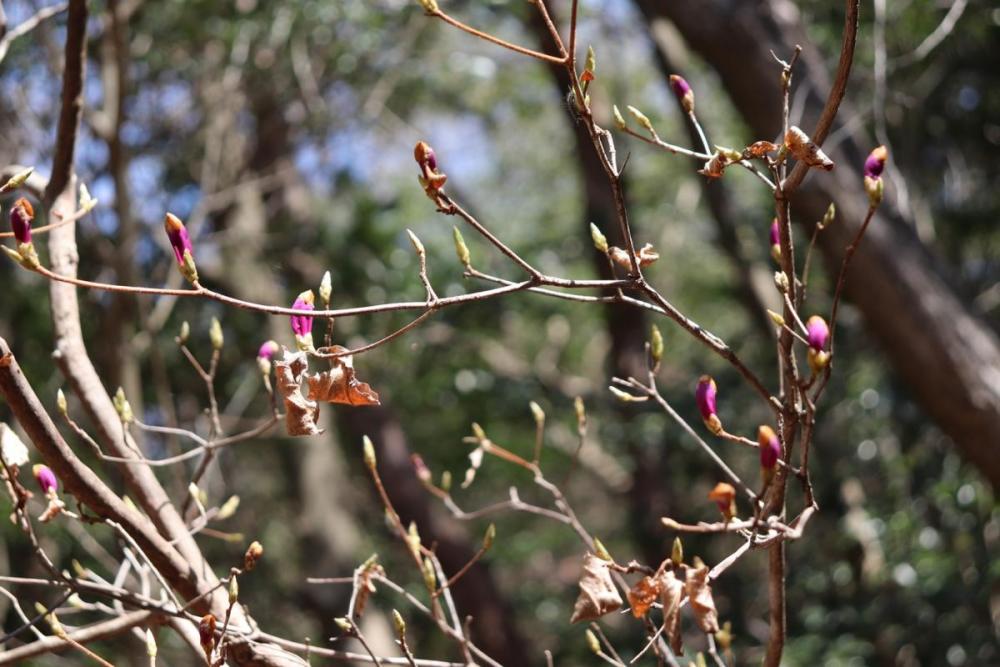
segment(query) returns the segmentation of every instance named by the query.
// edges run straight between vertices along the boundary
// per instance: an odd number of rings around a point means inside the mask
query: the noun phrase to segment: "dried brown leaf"
[[[357,585],[358,587],[352,617],[360,619],[364,612],[368,600],[373,592],[377,592],[372,580],[375,576],[384,574],[384,570],[382,566],[375,561],[359,573]]]
[[[584,558],[583,570],[579,583],[580,591],[570,623],[595,620],[622,607],[622,600],[612,580],[608,562],[601,559],[592,553],[588,553]]]
[[[636,618],[643,618],[647,614],[649,609],[660,595],[662,583],[661,579],[648,576],[641,578],[627,593],[627,597],[633,614]]]
[[[351,356],[333,358],[334,367],[330,370],[314,375],[307,375],[307,382],[309,387],[308,398],[317,401],[346,404],[354,406],[379,405],[380,401],[378,394],[367,384],[357,379]],[[328,351],[335,354],[345,352],[346,348],[339,346],[332,346]]]
[[[277,387],[283,397],[286,415],[286,429],[289,436],[316,435],[323,432],[316,426],[316,419],[318,415],[318,406],[316,402],[308,399],[302,395],[300,383],[307,366],[306,358],[304,353],[290,354],[286,352],[285,359],[274,363]]]
[[[792,125],[785,134],[785,142],[789,150],[796,159],[812,167],[817,167],[828,171],[834,169],[834,163],[801,129]]]
[[[647,243],[640,249],[636,253],[637,260],[640,267],[645,267],[650,265],[659,259],[659,255],[651,243]],[[613,246],[608,250],[612,260],[627,270],[631,269],[631,261],[627,251],[619,247]]]
[[[778,146],[768,141],[761,140],[747,146],[743,153],[747,158],[762,158],[768,153],[776,151]]]
[[[710,572],[706,564],[702,563],[696,568],[689,569],[686,576],[686,590],[696,622],[703,632],[714,634],[719,631],[718,616],[708,578]]]
[[[709,159],[698,173],[703,175],[711,179],[717,179],[723,176],[724,170],[729,163],[728,159],[717,150],[716,153]]]
[[[673,652],[678,655],[683,655],[682,643],[680,629],[680,621],[681,601],[684,589],[684,583],[677,579],[672,571],[666,571],[661,577],[661,586],[662,592],[661,601],[663,608],[664,630]]]

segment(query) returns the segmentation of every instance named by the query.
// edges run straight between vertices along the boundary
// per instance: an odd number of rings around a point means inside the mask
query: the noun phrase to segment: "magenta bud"
[[[825,320],[817,315],[810,317],[806,324],[808,345],[814,350],[819,351],[825,350],[829,340],[830,333],[829,328]]]
[[[33,466],[32,472],[42,491],[47,495],[55,493],[58,487],[58,481],[52,470],[47,466],[43,464],[37,464]]]
[[[30,202],[25,198],[21,197],[14,202],[10,212],[10,224],[16,240],[20,244],[26,244],[31,243],[31,226],[34,216],[33,208]]]
[[[669,78],[670,87],[686,112],[691,114],[694,110],[694,96],[693,91],[687,81],[682,77],[673,73]]]
[[[779,226],[777,218],[775,218],[772,223],[769,234],[770,242],[770,253],[776,264],[781,264],[781,251]]]
[[[184,224],[178,217],[171,213],[167,213],[165,217],[164,224],[165,229],[176,259],[179,266],[183,267],[185,263],[184,257],[185,251],[189,252],[193,257],[193,246],[188,233]]]
[[[716,399],[717,395],[717,387],[715,381],[710,376],[704,375],[700,378],[696,391],[696,401],[699,411],[706,426],[715,434],[721,433],[723,429],[721,422],[717,415]]]
[[[760,425],[758,432],[758,440],[761,468],[768,470],[772,470],[776,465],[781,453],[780,441],[773,429],[766,425]]]
[[[717,387],[715,382],[710,376],[704,375],[700,379],[696,391],[696,399],[698,407],[702,417],[706,419],[717,413],[716,401]]]
[[[888,153],[885,146],[879,146],[872,151],[867,158],[864,164],[864,176],[874,180],[880,178],[888,158]]]
[[[311,335],[313,320],[312,316],[298,315],[290,316],[291,326],[294,334],[299,337],[304,336]],[[314,310],[314,294],[310,289],[298,295],[292,306],[293,310],[310,311]]]
[[[258,353],[258,359],[262,359],[270,361],[279,349],[278,343],[272,340],[268,340],[260,346]]]
[[[435,153],[431,147],[426,143],[420,140],[416,145],[414,152],[415,159],[421,166],[425,165],[432,171],[437,171],[436,157]]]

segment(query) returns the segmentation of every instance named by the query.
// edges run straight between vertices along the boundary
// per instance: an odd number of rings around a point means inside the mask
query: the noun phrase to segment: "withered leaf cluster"
[[[571,623],[594,620],[621,608],[623,602],[612,579],[608,562],[591,553],[587,553],[584,559],[582,574],[579,583],[580,593],[576,601],[573,614],[571,618]]]
[[[275,363],[276,383],[284,401],[287,434],[291,436],[317,435],[323,432],[316,423],[320,402],[339,403],[355,406],[380,405],[379,396],[370,386],[357,378],[350,356],[333,357],[330,371],[309,374],[306,354],[302,352],[290,353],[286,350],[284,359]],[[327,351],[334,354],[346,352],[345,348],[334,346]],[[308,386],[308,394],[303,396],[302,389],[303,378]]]
[[[697,625],[704,632],[713,634],[719,631],[718,617],[708,578],[709,568],[698,560],[694,568],[685,568],[686,575],[683,581],[677,577],[673,570],[661,571],[652,576],[646,576],[641,579],[629,590],[627,595],[633,615],[638,619],[646,616],[654,603],[658,600],[662,604],[664,632],[674,653],[683,656],[682,641],[680,629],[681,603],[686,593]]]
[[[331,370],[312,375],[306,375],[309,388],[308,398],[312,400],[356,406],[379,405],[380,401],[378,394],[367,384],[357,379],[351,356],[340,356],[333,359],[334,365]],[[331,354],[341,354],[348,350],[340,346],[334,346],[326,350]]]

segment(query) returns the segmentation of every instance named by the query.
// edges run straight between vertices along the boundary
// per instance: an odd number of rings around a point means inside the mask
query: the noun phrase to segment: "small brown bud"
[[[216,619],[215,616],[210,613],[203,616],[198,626],[200,645],[205,653],[206,659],[211,665],[212,661],[211,657],[215,646]]]
[[[264,552],[264,548],[259,541],[254,541],[249,546],[245,554],[244,561],[244,571],[251,571],[255,568],[258,561],[262,556]]]

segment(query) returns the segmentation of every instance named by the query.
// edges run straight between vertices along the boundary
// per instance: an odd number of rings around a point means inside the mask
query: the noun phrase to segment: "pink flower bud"
[[[864,176],[872,179],[876,179],[880,178],[888,158],[888,153],[885,146],[879,146],[872,151],[867,158],[864,164]]]
[[[814,350],[819,352],[825,350],[829,340],[830,333],[828,325],[822,317],[815,315],[810,317],[806,324],[808,345]]]
[[[688,113],[694,112],[694,96],[693,91],[687,81],[682,77],[673,73],[669,78],[670,86],[684,109]]]
[[[766,425],[760,425],[758,432],[758,441],[761,467],[766,470],[774,470],[781,453],[780,441],[773,429]]]
[[[420,455],[414,453],[411,457],[411,461],[417,476],[423,483],[429,483],[432,478],[432,474]]]
[[[707,428],[712,432],[716,434],[722,432],[722,425],[717,415],[716,399],[717,393],[717,387],[715,382],[710,376],[704,375],[700,378],[696,391],[696,402],[700,413]]]
[[[167,213],[164,222],[165,229],[176,259],[179,266],[184,267],[184,257],[185,251],[189,252],[193,257],[193,247],[188,233],[184,224],[178,217],[171,213]]]
[[[434,151],[426,142],[420,141],[415,145],[414,154],[415,159],[420,166],[426,165],[431,171],[435,171],[437,169],[436,158]]]
[[[41,489],[47,495],[54,494],[58,488],[58,481],[52,470],[47,466],[43,464],[35,464],[32,469],[33,474]]]
[[[268,340],[260,346],[258,353],[258,359],[261,359],[270,361],[280,348],[279,347],[278,343],[272,340]]]
[[[30,202],[25,198],[21,197],[14,202],[10,212],[10,224],[16,240],[20,244],[26,244],[31,243],[31,226],[34,216],[33,208]]]
[[[270,375],[272,366],[271,361],[274,355],[281,348],[274,340],[269,340],[262,344],[258,351],[257,360],[257,364],[260,371],[265,377]]]
[[[291,326],[294,334],[298,337],[303,337],[311,334],[314,319],[310,316],[300,315],[294,315],[290,317]],[[314,310],[314,295],[311,290],[307,290],[298,295],[292,306],[292,309],[304,311],[310,311]]]
[[[776,263],[780,264],[781,254],[780,236],[779,223],[777,218],[774,218],[770,228],[769,239],[770,237],[771,251],[772,257]]]

